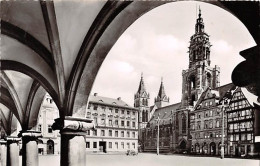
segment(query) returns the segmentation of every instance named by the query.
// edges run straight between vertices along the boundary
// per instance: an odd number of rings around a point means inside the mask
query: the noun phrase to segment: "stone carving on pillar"
[[[68,116],[64,117],[66,118],[61,118],[55,119],[55,121],[53,125],[52,126],[53,130],[60,130],[61,138],[61,156],[60,165],[65,166],[85,166],[86,162],[86,149],[85,151],[86,143],[85,137],[87,129],[88,130],[94,130],[95,126],[92,119],[80,118]],[[75,153],[75,148],[77,151],[77,153]]]
[[[85,135],[87,130],[94,130],[95,128],[95,124],[94,124],[92,119],[80,118],[68,116],[67,116],[63,119],[59,118],[54,120],[56,121],[54,123],[52,126],[53,130],[59,130],[64,134],[73,134],[77,133],[77,135]]]
[[[18,136],[23,138],[27,138],[31,140],[38,140],[38,138],[42,137],[42,135],[40,131],[31,130],[28,130],[24,131],[20,131],[20,134],[19,132]]]

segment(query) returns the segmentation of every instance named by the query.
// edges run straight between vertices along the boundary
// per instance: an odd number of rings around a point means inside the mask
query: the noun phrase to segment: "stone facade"
[[[227,155],[227,135],[226,131],[227,128],[226,113],[223,114],[224,117],[222,117],[222,112],[219,106],[219,100],[231,89],[235,87],[233,84],[229,84],[222,86],[212,90],[208,88],[202,93],[192,112],[190,114],[190,132],[192,140],[191,152],[197,154],[201,154],[216,155],[220,154],[220,150],[222,131],[222,121],[224,118],[224,134],[225,152]]]
[[[92,130],[87,131],[86,140],[86,150],[89,152],[103,153],[116,152],[125,152],[128,150],[133,150],[137,151],[138,147],[138,109],[133,108],[129,106],[125,102],[120,99],[122,98],[115,99],[104,97],[99,96],[95,94],[89,97],[89,102],[86,117],[94,120],[95,127],[96,129],[92,131]]]

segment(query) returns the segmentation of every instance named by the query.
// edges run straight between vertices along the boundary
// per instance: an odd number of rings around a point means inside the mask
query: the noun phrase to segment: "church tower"
[[[164,89],[163,80],[161,80],[161,83],[159,91],[157,97],[155,99],[155,104],[157,107],[158,108],[164,107],[168,105],[169,103],[169,97],[167,97]]]
[[[139,117],[138,124],[139,129],[145,128],[149,120],[150,114],[149,116],[150,111],[149,102],[150,97],[145,88],[143,76],[143,74],[142,73],[138,90],[136,94],[134,96],[134,107],[139,109],[139,114],[138,119]]]
[[[210,51],[211,45],[209,39],[209,35],[205,32],[205,28],[203,20],[201,16],[201,11],[199,8],[199,13],[198,17],[196,21],[195,30],[195,34],[191,36],[190,41],[190,46],[188,47],[189,51],[188,50],[189,56],[189,68],[182,71],[183,82],[182,87],[182,106],[193,106],[195,101],[197,101],[200,94],[208,87],[212,89],[219,87],[219,79],[220,69],[218,66],[210,67]]]

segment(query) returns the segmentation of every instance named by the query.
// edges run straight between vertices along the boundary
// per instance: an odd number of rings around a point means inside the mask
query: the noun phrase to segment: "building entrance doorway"
[[[180,151],[183,152],[186,150],[186,142],[183,140],[182,140],[179,146],[180,147]]]
[[[106,142],[104,141],[99,141],[99,151],[102,152],[106,153]]]
[[[210,155],[216,155],[216,144],[213,142],[211,142],[210,145]]]
[[[48,140],[47,143],[47,154],[54,154],[54,141],[52,140]]]

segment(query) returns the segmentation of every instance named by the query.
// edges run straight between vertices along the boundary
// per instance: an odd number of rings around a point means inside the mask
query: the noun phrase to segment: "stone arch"
[[[179,149],[182,150],[187,150],[187,142],[183,137],[179,142]]]
[[[54,154],[54,141],[50,139],[47,141],[47,154]]]
[[[216,155],[217,147],[215,142],[211,142],[209,145],[209,154],[212,155]]]
[[[195,152],[196,153],[200,153],[200,147],[199,143],[195,143],[195,150],[194,148]]]
[[[206,78],[205,83],[207,87],[212,87],[212,77],[211,73],[207,72],[206,74]]]

